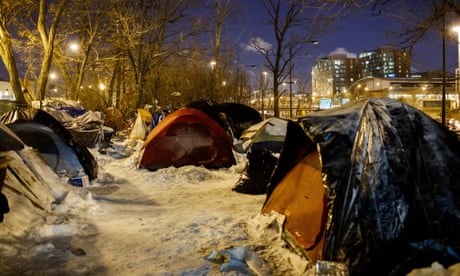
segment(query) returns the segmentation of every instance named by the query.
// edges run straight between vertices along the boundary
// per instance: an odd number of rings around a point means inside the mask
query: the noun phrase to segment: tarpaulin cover
[[[260,114],[254,109],[243,104],[235,103],[218,103],[208,100],[201,100],[193,102],[187,104],[186,107],[199,109],[217,122],[228,134],[232,138],[238,139],[244,130],[254,124],[262,121]]]
[[[4,124],[0,123],[0,142],[1,140],[0,147],[0,151],[20,150],[24,148],[24,142],[10,129],[6,126]]]
[[[73,135],[75,137],[84,145],[87,147],[93,148],[99,145],[104,138],[103,128],[104,122],[102,118],[102,113],[98,111],[87,111],[81,115],[74,118],[70,125],[63,124]]]
[[[128,136],[129,139],[134,140],[139,140],[143,141],[145,139],[148,132],[147,127],[145,123],[142,118],[142,115],[139,113],[137,113],[137,116],[135,121]]]
[[[460,145],[456,137],[440,124],[422,112],[401,102],[388,99],[367,99],[335,109],[313,113],[299,120],[310,138],[319,145],[324,183],[328,187],[331,206],[323,258],[326,260],[346,262],[352,275],[376,275],[405,274],[413,267],[429,266],[435,260],[447,266],[460,260]]]
[[[74,137],[70,131],[68,130],[58,121],[51,115],[45,111],[39,109],[29,108],[19,109],[2,114],[0,118],[0,122],[6,125],[23,122],[28,122],[32,121],[43,125],[51,129],[56,134],[69,146],[70,146],[77,156],[79,160],[90,180],[97,178],[97,171],[98,167],[95,159],[86,146],[81,143],[78,139]],[[64,155],[59,158],[66,158]]]
[[[241,147],[243,152],[247,152],[251,148],[261,149],[262,148],[266,148],[275,153],[279,153],[283,146],[285,139],[287,128],[288,120],[272,117],[260,122],[253,125],[244,130],[240,136],[240,138],[242,141]]]
[[[258,127],[263,126],[262,122],[269,123],[273,123],[270,131],[275,136],[268,139],[276,140],[281,144],[275,148],[281,147],[281,153],[278,160],[278,154],[269,143],[263,143],[258,147],[253,147],[248,151],[247,156],[248,162],[240,178],[232,189],[237,192],[251,194],[260,194],[267,193],[268,197],[276,185],[287,172],[302,158],[307,154],[307,148],[314,145],[305,133],[300,124],[291,120],[284,120],[276,118],[271,118],[253,125]],[[253,137],[260,142],[265,138],[260,139]],[[258,134],[253,132],[254,136]]]

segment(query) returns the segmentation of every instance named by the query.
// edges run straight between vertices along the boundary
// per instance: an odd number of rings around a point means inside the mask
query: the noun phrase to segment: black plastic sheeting
[[[97,162],[85,145],[84,145],[77,139],[58,121],[51,115],[45,111],[39,109],[29,108],[22,109],[19,109],[2,114],[0,118],[0,122],[7,126],[16,122],[32,121],[43,124],[51,129],[68,145],[72,148],[78,157],[81,164],[88,176],[89,180],[93,180],[97,178],[98,168]]]
[[[267,201],[276,186],[289,171],[305,156],[312,151],[316,149],[316,146],[314,144],[306,134],[299,123],[289,120],[288,121],[286,132],[285,141],[275,169],[272,173],[269,179],[267,186],[267,196]]]
[[[265,194],[267,191],[267,179],[269,179],[277,163],[278,158],[273,155],[271,151],[267,148],[262,148],[258,149],[253,149],[247,153],[248,162],[240,178],[232,189],[232,190],[240,193],[251,194]]]
[[[199,101],[191,102],[186,105],[186,107],[196,108],[205,113],[216,121],[228,134],[232,138],[238,139],[243,131],[250,126],[263,120],[262,119],[259,113],[252,108],[243,104],[235,103],[218,103],[208,100],[201,100]]]
[[[1,140],[0,147],[0,152],[4,151],[17,150],[21,150],[24,148],[24,144],[22,140],[10,129],[6,126],[4,124],[0,123],[0,142]]]
[[[369,99],[347,105],[342,108],[313,113],[299,120],[305,131],[319,147],[325,184],[329,188],[331,208],[323,259],[333,261],[346,262],[352,275],[405,275],[414,268],[430,266],[431,262],[438,261],[446,267],[460,261],[460,145],[456,137],[439,123],[435,121],[422,112],[401,102],[388,99]]]
[[[232,190],[240,193],[251,194],[262,194],[266,193],[268,199],[276,186],[288,171],[294,167],[298,161],[302,159],[306,154],[316,148],[313,143],[306,134],[299,123],[291,120],[287,120],[285,140],[282,144],[281,154],[277,158],[269,147],[261,147],[251,148],[247,155],[248,163],[242,173],[242,175],[235,185]]]

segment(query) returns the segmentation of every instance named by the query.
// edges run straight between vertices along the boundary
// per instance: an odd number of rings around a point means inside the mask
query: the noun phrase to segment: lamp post
[[[208,64],[210,64],[212,73],[211,82],[211,100],[216,100],[216,85],[217,77],[216,68],[217,62],[213,60]]]
[[[253,76],[254,72],[250,71],[250,76],[249,80],[245,79],[245,83],[243,88],[241,89],[244,96],[244,98],[246,98],[246,94],[249,93],[248,98],[248,103],[252,104],[253,100],[253,90],[252,88],[254,83]],[[246,64],[248,65],[244,65],[244,67],[248,67],[252,69],[256,69],[258,67],[254,64]],[[247,72],[248,72],[245,68],[245,76],[247,76]],[[257,102],[257,98],[255,98],[253,103]],[[240,95],[241,97],[241,92]]]
[[[264,71],[262,73],[264,76],[264,82],[261,91],[261,110],[262,120],[265,120],[264,102],[265,95],[266,83],[266,81],[268,72]]]
[[[293,67],[292,66],[292,62],[290,62],[289,79],[289,96],[290,100],[289,105],[289,119],[292,119],[292,107],[293,103],[292,80],[292,71]]]
[[[460,108],[460,66],[460,25],[453,27],[453,31],[457,32],[457,36],[458,52],[458,59],[457,68],[455,73],[457,98],[457,108]]]
[[[446,125],[446,111],[445,107],[446,101],[446,35],[445,20],[445,16],[443,16],[442,21],[442,84],[442,97],[441,118],[441,123],[444,128]]]

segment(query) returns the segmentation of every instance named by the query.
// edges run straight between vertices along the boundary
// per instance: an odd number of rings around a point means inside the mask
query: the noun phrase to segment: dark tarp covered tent
[[[238,139],[244,130],[254,124],[263,121],[258,111],[246,105],[237,103],[221,103],[221,104],[210,101],[203,100],[189,103],[185,107],[199,109],[215,120],[232,138]]]
[[[104,126],[103,114],[98,111],[90,111],[83,108],[79,102],[68,100],[58,100],[54,99],[52,100],[45,100],[41,109],[53,117],[73,135],[73,137],[85,146],[90,148],[94,148],[100,144],[104,138],[104,133],[103,124]]]
[[[226,117],[231,127],[235,138],[239,138],[243,130],[247,128],[255,123],[259,122],[263,119],[258,111],[246,105],[238,103],[232,103],[228,102],[226,103],[222,103],[218,105],[218,109],[222,112],[226,114]]]
[[[282,171],[283,175],[293,167],[298,158],[299,147],[307,144],[311,145],[309,138],[298,123],[291,120],[276,119],[272,118],[256,124],[257,130],[261,130],[260,137],[251,137],[258,146],[250,148],[247,154],[248,162],[240,178],[235,185],[232,190],[240,193],[253,194],[262,194],[270,192],[271,177],[277,178]],[[270,129],[271,135],[265,135],[265,127],[270,125],[275,129]],[[275,175],[272,175],[276,166],[278,168]],[[286,154],[279,155],[279,152],[286,152]],[[289,141],[285,139],[289,136]],[[257,136],[257,132],[253,134]],[[285,159],[288,155],[290,157]],[[274,140],[276,143],[272,143]]]
[[[166,116],[149,134],[144,143],[142,156],[139,163],[139,168],[146,168],[152,170],[173,166],[178,167],[188,165],[202,165],[208,168],[214,168],[229,167],[236,164],[232,148],[232,141],[223,128],[210,117],[198,109],[192,108],[182,108]]]
[[[335,109],[315,112],[299,120],[314,144],[318,145],[318,155],[315,161],[314,147],[298,146],[298,156],[303,156],[301,164],[297,163],[293,169],[277,168],[273,174],[263,212],[277,211],[285,215],[287,232],[312,260],[326,260],[345,263],[352,275],[405,275],[416,267],[426,267],[436,260],[445,266],[460,262],[460,143],[451,132],[419,110],[400,102],[388,99],[367,99]],[[287,152],[282,152],[279,160],[300,160],[293,155],[284,157]],[[277,192],[294,188],[296,192]]]
[[[70,177],[77,176],[79,172],[85,171],[79,160],[77,155],[70,146],[65,143],[61,138],[48,127],[36,122],[17,122],[9,125],[12,130],[28,145],[38,150],[45,161],[56,173]]]
[[[12,130],[2,123],[0,123],[0,142],[1,140],[0,147],[0,151],[20,150],[24,148],[24,143]]]
[[[76,169],[67,165],[76,163],[70,160],[77,158],[85,173],[88,177],[90,181],[97,178],[97,162],[85,145],[78,140],[58,121],[54,117],[42,110],[29,108],[31,109],[19,109],[4,114],[0,117],[0,121],[13,130],[27,145],[37,148],[41,153],[46,155],[48,161],[51,167],[56,170],[56,173],[60,173],[59,170],[65,170],[58,164],[64,164],[69,161],[65,166],[69,170],[68,173]],[[66,151],[65,147],[59,145],[65,145],[70,149]],[[56,140],[57,136],[61,140]],[[68,176],[73,178],[73,175]]]

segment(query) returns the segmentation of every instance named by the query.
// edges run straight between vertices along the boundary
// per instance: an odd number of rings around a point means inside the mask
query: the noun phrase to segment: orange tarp
[[[301,160],[293,169],[291,169],[275,188],[265,204],[262,211],[264,213],[270,213],[272,210],[284,215],[286,219],[285,228],[305,250],[311,260],[314,262],[321,258],[324,243],[325,229],[325,223],[327,211],[325,192],[323,184],[318,152],[314,151]]]

